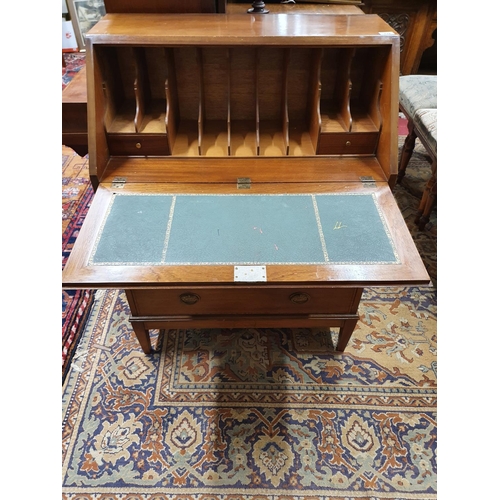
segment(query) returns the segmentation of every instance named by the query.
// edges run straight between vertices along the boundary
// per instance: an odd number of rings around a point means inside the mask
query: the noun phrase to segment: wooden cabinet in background
[[[420,73],[420,65],[424,51],[434,45],[437,27],[437,0],[364,0],[364,4],[359,7],[366,13],[374,13],[380,16],[401,35],[401,56],[400,71],[401,75],[416,74]],[[432,73],[436,71],[437,61],[434,60],[435,64],[425,70]]]
[[[87,117],[87,74],[85,65],[73,78],[62,92],[62,144],[70,147],[81,156],[88,154]]]
[[[106,13],[199,13],[225,13],[226,4],[226,0],[104,0]]]

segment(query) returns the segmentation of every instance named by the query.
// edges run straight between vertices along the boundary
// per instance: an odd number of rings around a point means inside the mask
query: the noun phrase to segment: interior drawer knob
[[[197,294],[191,293],[185,293],[180,295],[180,300],[184,303],[188,305],[192,305],[196,303],[200,300],[200,298]]]
[[[346,146],[351,146],[351,141],[346,141]]]
[[[305,293],[301,292],[297,292],[290,295],[289,298],[290,301],[297,304],[301,304],[305,303],[309,300],[309,296]]]
[[[140,142],[137,142],[136,144],[136,148],[139,149],[141,149],[142,146]]]

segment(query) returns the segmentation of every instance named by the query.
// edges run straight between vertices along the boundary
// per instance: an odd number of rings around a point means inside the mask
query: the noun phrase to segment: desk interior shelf
[[[382,80],[390,55],[389,46],[327,48],[254,46],[250,47],[152,47],[144,46],[104,47],[96,46],[95,52],[102,79],[100,88],[105,106],[104,122],[111,154],[194,156],[310,156],[318,154],[375,154],[383,121],[380,108],[384,90]]]

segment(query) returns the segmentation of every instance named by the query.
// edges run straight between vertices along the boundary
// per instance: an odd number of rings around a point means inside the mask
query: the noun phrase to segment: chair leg
[[[398,176],[397,181],[399,184],[405,175],[406,170],[414,149],[417,136],[414,129],[413,123],[410,119],[408,122],[408,130],[409,132],[405,140],[402,150],[398,168]]]
[[[432,166],[432,173],[430,178],[426,184],[425,188],[419,207],[415,221],[419,228],[419,230],[423,230],[429,221],[431,212],[435,204],[437,196],[437,160],[434,160]]]

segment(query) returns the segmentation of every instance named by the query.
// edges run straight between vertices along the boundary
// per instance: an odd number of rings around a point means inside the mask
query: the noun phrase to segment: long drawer
[[[356,312],[359,290],[354,288],[308,287],[288,287],[257,286],[244,288],[236,287],[205,287],[131,290],[128,296],[132,298],[130,305],[135,316],[179,315],[236,314],[320,314],[343,313],[347,314]]]

